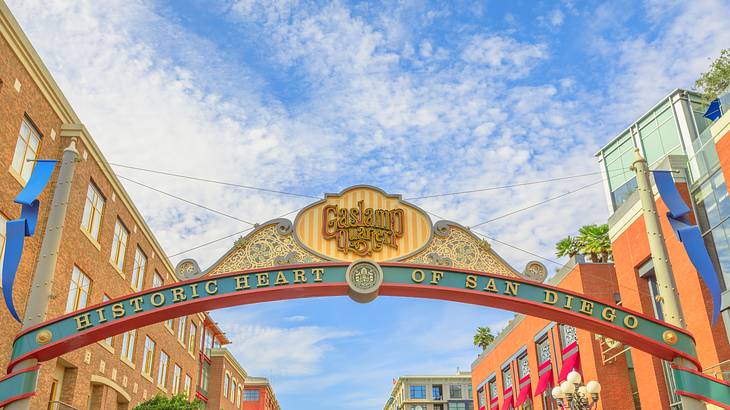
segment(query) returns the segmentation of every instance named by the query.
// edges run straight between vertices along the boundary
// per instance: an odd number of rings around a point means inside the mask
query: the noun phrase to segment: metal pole
[[[56,266],[66,212],[78,155],[75,138],[64,151],[58,178],[52,201],[47,224],[41,246],[39,258],[33,278],[30,294],[26,304],[22,330],[43,322],[46,315],[51,294],[54,273]],[[5,410],[30,410],[30,397],[12,403],[6,406]],[[14,366],[12,372],[36,365],[38,360],[30,359],[21,362]]]
[[[635,149],[635,160],[631,168],[636,173],[638,192],[641,202],[643,213],[659,296],[659,302],[666,322],[681,328],[685,328],[670,262],[655,202],[649,174],[648,162],[642,157],[640,151]],[[683,410],[702,410],[706,408],[703,402],[686,396],[680,396]],[[684,359],[677,358],[672,362],[680,366],[695,368],[692,363]]]

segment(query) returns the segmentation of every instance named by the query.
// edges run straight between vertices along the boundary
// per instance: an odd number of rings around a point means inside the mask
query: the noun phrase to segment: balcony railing
[[[49,410],[78,410],[78,409],[68,404],[64,403],[60,401],[51,401],[53,402],[49,402],[48,409]]]

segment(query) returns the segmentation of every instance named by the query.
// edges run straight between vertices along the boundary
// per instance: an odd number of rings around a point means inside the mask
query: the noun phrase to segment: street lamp
[[[553,388],[551,394],[561,409],[582,410],[589,410],[596,409],[601,389],[600,383],[596,381],[590,381],[585,385],[581,385],[582,376],[576,371],[571,371],[567,376],[567,380],[560,384],[560,386]]]

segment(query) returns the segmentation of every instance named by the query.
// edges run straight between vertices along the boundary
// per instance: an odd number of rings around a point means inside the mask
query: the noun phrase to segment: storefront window
[[[696,212],[699,226],[711,257],[725,289],[730,281],[730,199],[722,171],[718,170],[706,181],[695,190],[693,195],[696,206]]]

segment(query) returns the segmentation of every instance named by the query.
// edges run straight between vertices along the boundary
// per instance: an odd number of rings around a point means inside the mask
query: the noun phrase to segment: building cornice
[[[215,349],[210,349],[210,357],[219,356],[223,357],[237,370],[239,374],[243,376],[245,381],[248,376],[247,372],[243,368],[233,356],[228,349],[224,348],[219,348]]]

